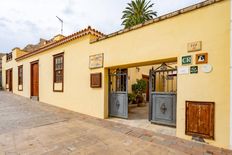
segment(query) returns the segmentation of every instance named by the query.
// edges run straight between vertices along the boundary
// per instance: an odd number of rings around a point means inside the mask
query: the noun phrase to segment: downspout
[[[232,9],[232,4],[231,0],[230,1],[230,149],[232,149],[232,11],[231,7]]]

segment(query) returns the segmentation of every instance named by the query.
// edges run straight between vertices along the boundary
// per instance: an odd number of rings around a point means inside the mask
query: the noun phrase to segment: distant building
[[[2,87],[2,57],[5,55],[2,53],[0,53],[0,90]]]

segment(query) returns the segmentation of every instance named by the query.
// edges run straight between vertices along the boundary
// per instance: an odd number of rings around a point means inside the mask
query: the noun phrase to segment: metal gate
[[[149,120],[153,123],[164,125],[172,126],[176,127],[176,99],[177,93],[176,95],[177,89],[177,69],[167,65],[164,62],[161,66],[154,70],[153,67],[150,71],[150,76],[149,78],[150,82],[149,86],[150,92],[149,116]]]
[[[109,116],[124,118],[128,118],[128,82],[127,69],[118,69],[112,72],[114,73],[111,73],[110,70],[109,71]]]

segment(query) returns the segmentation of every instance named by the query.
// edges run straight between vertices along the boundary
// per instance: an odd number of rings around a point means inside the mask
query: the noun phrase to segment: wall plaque
[[[201,67],[202,72],[206,73],[210,73],[213,69],[212,65],[208,64],[206,64]]]
[[[185,66],[186,67],[178,67],[178,74],[182,75],[185,74],[189,74],[189,67]]]
[[[188,56],[183,56],[182,59],[182,65],[192,64],[192,56],[190,55]]]
[[[104,55],[102,52],[101,54],[99,54],[93,55],[89,57],[89,67],[90,69],[101,68],[103,67]]]
[[[208,62],[208,53],[199,53],[201,54],[196,54],[196,64],[207,64]]]
[[[93,88],[101,88],[102,74],[100,73],[94,73],[90,75],[90,87]]]
[[[190,69],[190,74],[197,74],[198,72],[198,66],[191,66]]]
[[[202,42],[200,41],[196,41],[198,42],[194,42],[188,43],[187,47],[188,51],[189,52],[193,52],[202,50]]]

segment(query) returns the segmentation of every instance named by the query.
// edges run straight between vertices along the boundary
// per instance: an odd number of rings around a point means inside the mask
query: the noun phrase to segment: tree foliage
[[[122,21],[123,19],[122,25],[124,25],[126,29],[127,28],[128,28],[138,24],[143,23],[146,21],[150,20],[157,16],[157,12],[153,11],[152,8],[154,4],[155,3],[151,3],[151,1],[146,2],[146,0],[134,0],[130,2],[132,3],[128,3],[128,5],[123,12]]]

